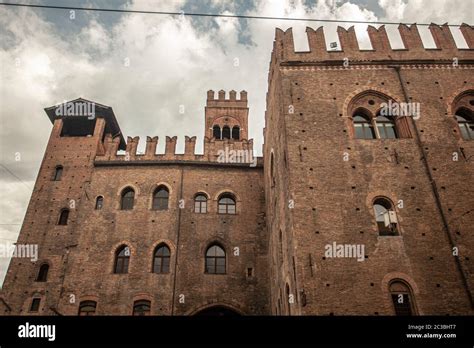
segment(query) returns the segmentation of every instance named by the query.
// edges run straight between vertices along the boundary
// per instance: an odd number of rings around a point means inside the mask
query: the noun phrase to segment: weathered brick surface
[[[468,183],[474,176],[474,142],[461,139],[454,116],[456,97],[465,93],[464,99],[474,100],[473,81],[473,50],[457,50],[451,43],[451,35],[445,35],[446,28],[430,27],[442,49],[426,50],[420,47],[416,28],[401,27],[408,50],[392,51],[386,39],[371,29],[374,51],[358,51],[353,40],[353,31],[338,30],[344,52],[326,52],[321,43],[322,31],[307,29],[311,52],[294,53],[291,30],[277,32],[270,66],[265,135],[265,180],[271,261],[271,307],[274,314],[298,313],[324,315],[332,314],[390,315],[394,313],[388,287],[391,280],[402,279],[411,287],[417,314],[473,314],[468,293],[474,290],[472,256],[474,215],[471,211],[474,204],[474,189]],[[421,143],[417,143],[416,130],[411,120],[405,120],[409,136],[402,139],[386,139],[364,140],[354,138],[350,109],[352,101],[358,99],[359,106],[369,109],[368,99],[376,100],[381,96],[400,102],[421,102],[421,118],[416,121]],[[396,207],[399,222],[400,236],[379,237],[372,207],[373,199],[384,196],[396,203],[403,199],[403,208]],[[325,245],[334,243],[365,245],[366,261],[359,262],[352,258],[324,258]],[[442,209],[448,222],[449,232],[444,228],[441,213],[437,206],[435,192],[439,195]],[[433,189],[423,158],[424,152],[437,190]],[[459,257],[453,257],[452,247],[459,248]],[[273,179],[271,173],[271,152],[274,158]],[[452,160],[454,151],[460,155],[458,162]],[[400,66],[401,82],[394,66]],[[290,305],[288,296],[294,295],[294,303]],[[294,209],[289,208],[290,200],[294,200]],[[402,83],[409,99],[405,100]],[[285,295],[286,283],[291,290]],[[459,65],[452,65],[455,56]],[[461,269],[467,281],[464,285]],[[349,57],[344,67],[344,57]]]

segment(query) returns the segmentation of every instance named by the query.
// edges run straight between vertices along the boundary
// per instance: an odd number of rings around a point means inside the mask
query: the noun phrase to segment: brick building
[[[373,50],[359,50],[354,29],[337,28],[342,50],[327,51],[322,28],[307,30],[310,52],[295,52],[292,31],[277,30],[269,71],[263,159],[253,160],[253,141],[248,139],[247,93],[242,91],[238,100],[235,92],[208,92],[205,119],[204,154],[194,154],[195,137],[186,137],[184,154],[175,154],[176,138],[167,137],[165,154],[155,154],[158,138],[147,138],[145,154],[136,154],[139,138],[124,139],[111,107],[95,104],[95,117],[70,117],[58,111],[59,106],[44,109],[54,125],[18,241],[19,245],[39,244],[39,257],[36,263],[24,258],[12,258],[1,295],[0,308],[3,314],[115,314],[190,315],[194,314],[353,315],[417,314],[422,315],[472,314],[474,225],[474,84],[474,28],[464,24],[460,29],[470,49],[458,49],[447,26],[430,25],[437,49],[424,49],[416,26],[398,28],[406,49],[392,50],[384,28],[368,28]],[[70,102],[72,111],[91,102],[80,99]]]

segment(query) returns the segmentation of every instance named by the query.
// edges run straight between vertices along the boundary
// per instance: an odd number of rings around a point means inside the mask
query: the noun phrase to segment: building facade
[[[448,26],[430,26],[437,49],[424,49],[416,26],[399,26],[405,49],[392,50],[384,27],[368,29],[373,50],[359,50],[354,28],[337,28],[342,50],[327,51],[323,29],[307,29],[310,52],[295,52],[292,31],[277,30],[270,64],[265,121],[263,159],[253,157],[253,141],[248,139],[247,93],[208,92],[205,113],[204,154],[194,154],[196,137],[185,137],[185,154],[175,154],[176,137],[167,137],[165,154],[155,154],[158,138],[147,137],[145,154],[137,154],[138,138],[123,138],[112,108],[80,99],[44,110],[54,125],[17,244],[40,246],[37,262],[13,257],[1,292],[0,309],[6,315],[148,314],[155,315],[231,314],[254,315],[438,315],[473,314],[474,267],[472,263],[474,240],[474,83],[474,28],[464,24],[460,29],[470,49],[457,49]],[[96,117],[69,117],[66,110],[93,103]]]

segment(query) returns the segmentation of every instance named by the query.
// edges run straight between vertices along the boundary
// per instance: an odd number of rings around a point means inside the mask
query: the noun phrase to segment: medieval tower
[[[368,29],[373,49],[360,51],[354,29],[337,28],[342,50],[327,51],[322,28],[307,30],[310,51],[295,53],[292,30],[277,30],[269,70],[263,157],[255,159],[249,133],[247,92],[208,91],[204,117],[205,127],[203,155],[195,154],[196,137],[186,137],[184,154],[175,153],[177,137],[166,137],[165,154],[156,154],[158,137],[147,137],[145,154],[137,154],[138,137],[124,139],[112,108],[79,98],[66,104],[75,110],[82,105],[94,105],[95,114],[70,117],[58,112],[68,107],[61,104],[45,109],[53,127],[17,244],[39,246],[39,260],[12,258],[0,297],[0,310],[3,315],[182,315],[207,314],[278,315],[434,315],[473,314],[474,268],[472,263],[474,244],[474,84],[474,28],[464,24],[460,29],[470,49],[458,49],[447,26],[429,26],[437,49],[424,49],[416,25],[398,27],[405,49],[392,49],[384,27]]]

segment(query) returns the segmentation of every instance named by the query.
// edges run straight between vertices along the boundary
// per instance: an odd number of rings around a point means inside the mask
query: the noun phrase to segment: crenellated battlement
[[[212,89],[207,92],[207,100],[206,107],[240,107],[247,108],[248,106],[247,93],[244,89],[240,92],[239,99],[237,99],[237,92],[234,90],[229,91],[229,96],[230,97],[226,98],[226,93],[224,90],[220,90],[217,95],[217,98],[215,98],[215,93]]]
[[[303,52],[295,52],[292,28],[286,30],[276,29],[273,53],[273,57],[282,61],[315,62],[340,61],[347,58],[351,61],[400,61],[423,60],[447,60],[452,61],[455,57],[459,60],[474,60],[474,27],[467,24],[461,24],[460,30],[469,48],[457,48],[454,38],[447,24],[440,25],[430,24],[429,29],[437,48],[425,48],[416,24],[411,25],[399,24],[398,30],[405,48],[393,50],[384,25],[377,28],[369,25],[367,31],[373,49],[360,49],[354,26],[347,29],[339,26],[337,32],[340,43],[339,50],[327,51],[324,31],[322,26],[316,29],[306,27],[309,51]]]
[[[170,137],[166,135],[165,142],[165,152],[162,154],[156,154],[159,138],[147,136],[146,142],[145,153],[136,152],[141,138],[137,137],[127,137],[126,150],[119,152],[120,137],[112,138],[111,134],[106,134],[104,141],[105,154],[95,157],[96,163],[107,162],[151,162],[161,161],[168,162],[173,161],[194,162],[220,162],[219,156],[223,153],[228,153],[233,151],[240,154],[245,153],[246,158],[253,158],[253,139],[245,139],[237,140],[231,139],[217,140],[213,138],[204,137],[204,154],[195,154],[196,137],[185,136],[184,142],[184,153],[177,153],[176,148],[178,137],[176,136]],[[258,163],[261,164],[263,158],[258,158]]]

